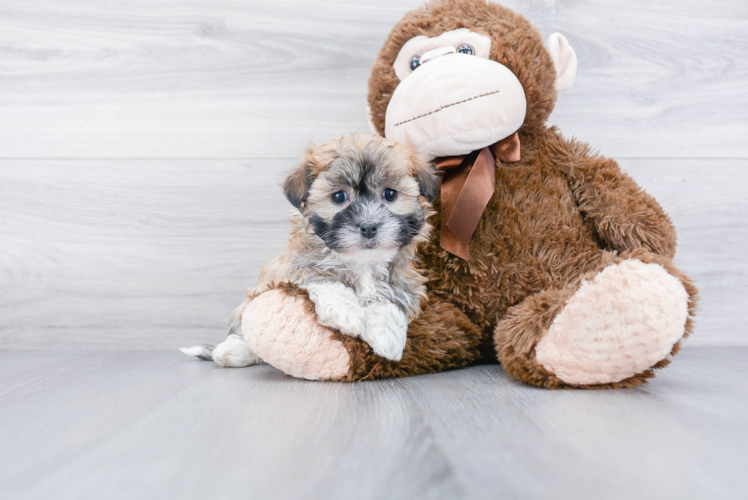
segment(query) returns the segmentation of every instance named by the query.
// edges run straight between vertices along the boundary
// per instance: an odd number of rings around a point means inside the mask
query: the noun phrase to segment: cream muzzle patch
[[[404,44],[394,64],[394,69],[401,80],[390,101],[385,116],[385,137],[400,142],[408,142],[430,159],[445,156],[464,155],[493,144],[509,136],[521,127],[525,117],[526,103],[524,90],[516,76],[505,66],[488,58],[490,51],[490,37],[459,28],[430,39],[423,36],[415,37]],[[423,63],[410,65],[416,56],[423,58]]]
[[[447,108],[467,102],[472,100],[491,95],[501,92],[498,90],[494,90],[496,91],[485,93],[480,95],[474,96],[464,100],[442,106],[428,113],[420,115],[405,121],[395,124],[394,127],[398,127],[407,123],[439,112]]]

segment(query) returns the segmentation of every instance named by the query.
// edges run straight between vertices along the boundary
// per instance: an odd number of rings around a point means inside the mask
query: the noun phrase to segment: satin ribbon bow
[[[492,145],[464,156],[442,157],[434,160],[435,168],[445,171],[441,189],[441,232],[440,247],[465,260],[469,260],[469,247],[470,241],[483,213],[495,190],[496,174],[495,158],[506,163],[520,161],[520,141],[517,131],[510,136]]]

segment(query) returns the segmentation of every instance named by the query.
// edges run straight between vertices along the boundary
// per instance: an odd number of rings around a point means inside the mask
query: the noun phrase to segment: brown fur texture
[[[471,241],[471,260],[467,263],[438,247],[440,216],[436,203],[437,214],[430,220],[436,229],[431,243],[423,251],[424,265],[429,282],[427,286],[434,295],[457,305],[489,336],[510,307],[543,290],[562,287],[596,266],[605,250],[632,250],[641,248],[668,256],[675,252],[675,232],[669,218],[653,198],[640,189],[629,176],[620,171],[613,160],[591,155],[588,148],[580,147],[579,142],[566,140],[552,127],[533,134],[520,134],[522,142],[522,160],[509,164],[497,163],[497,189]],[[599,167],[597,176],[590,172]]]
[[[479,358],[480,353],[479,348],[481,333],[459,309],[452,305],[439,301],[428,301],[424,306],[420,316],[408,326],[408,338],[402,358],[399,362],[393,362],[374,355],[369,346],[357,339],[345,335],[337,334],[351,355],[351,371],[345,381],[369,380],[382,378],[401,377],[438,372],[451,369],[463,368]]]

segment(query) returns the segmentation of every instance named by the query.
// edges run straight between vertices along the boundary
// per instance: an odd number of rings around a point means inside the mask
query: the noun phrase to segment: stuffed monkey
[[[405,15],[390,33],[373,66],[369,81],[368,108],[371,126],[379,134],[398,141],[408,141],[444,171],[441,194],[432,223],[436,229],[432,241],[421,250],[421,266],[428,279],[429,298],[420,317],[409,325],[407,345],[400,363],[377,358],[365,343],[318,325],[313,306],[304,292],[284,284],[256,298],[244,312],[244,335],[250,347],[267,362],[296,377],[348,381],[413,375],[463,367],[480,360],[498,360],[510,375],[525,383],[552,388],[619,388],[640,385],[669,363],[668,356],[676,354],[682,341],[691,331],[697,290],[687,276],[672,264],[677,239],[674,227],[657,202],[620,169],[615,161],[600,155],[583,142],[564,138],[556,128],[545,125],[558,93],[573,85],[578,58],[563,35],[554,32],[545,42],[525,18],[500,5],[482,0],[435,0]]]

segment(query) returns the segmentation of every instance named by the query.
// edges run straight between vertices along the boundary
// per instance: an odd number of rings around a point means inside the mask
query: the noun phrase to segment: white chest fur
[[[355,292],[362,306],[376,300],[378,293],[378,288],[386,283],[384,279],[387,273],[386,268],[379,268],[380,264],[359,263],[351,266],[351,270],[357,278],[356,288]]]
[[[401,359],[407,338],[408,319],[404,312],[393,303],[383,297],[381,288],[386,286],[387,268],[377,264],[361,263],[348,268],[356,277],[355,290],[339,282],[316,283],[305,286],[309,293],[309,297],[314,304],[318,320],[322,325],[336,329],[345,334],[360,338],[369,344],[377,355],[396,361]]]

